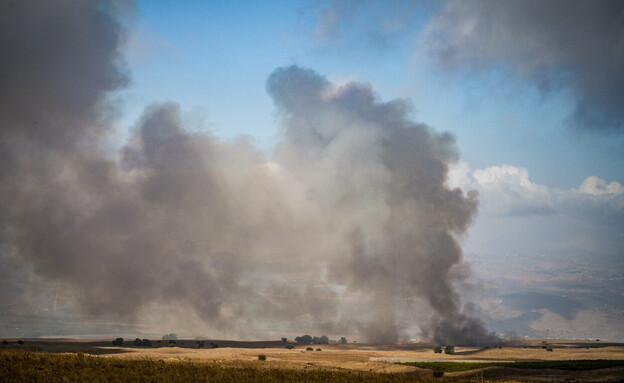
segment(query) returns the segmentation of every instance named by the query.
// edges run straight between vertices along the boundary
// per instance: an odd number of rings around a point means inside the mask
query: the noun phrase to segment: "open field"
[[[193,381],[202,376],[223,381],[219,376],[230,375],[233,381],[245,381],[244,376],[250,381],[406,381],[434,379],[434,370],[444,370],[444,379],[472,380],[477,379],[528,381],[622,381],[624,377],[624,345],[615,343],[547,340],[548,352],[541,340],[528,342],[514,346],[492,347],[457,347],[454,355],[434,354],[431,346],[418,344],[398,345],[335,344],[310,346],[321,351],[306,351],[307,346],[291,344],[295,348],[287,349],[281,341],[247,342],[204,340],[205,348],[198,348],[197,340],[177,340],[175,347],[169,347],[166,341],[153,341],[153,347],[134,347],[129,339],[120,347],[112,346],[110,340],[93,341],[25,339],[21,345],[14,339],[7,339],[8,344],[0,346],[2,381],[21,381],[20,376],[30,370],[30,378],[24,381],[48,381],[42,377],[47,373],[60,377],[67,376],[51,367],[75,371],[85,368],[93,374],[100,374],[103,381],[115,380],[102,371],[111,369],[131,380],[135,377],[152,377],[157,380],[170,380],[171,376],[185,376]],[[455,368],[438,368],[425,365],[403,365],[374,358],[409,359],[430,362],[459,362]],[[518,367],[473,365],[474,369],[467,369],[466,359],[471,363],[501,361],[519,362]],[[542,361],[570,361],[562,363],[545,365],[526,363]],[[559,369],[566,366],[579,366],[579,370]],[[576,360],[594,360],[595,362],[570,362]],[[265,362],[258,359],[261,354],[266,356]],[[73,355],[52,355],[47,353],[65,354],[69,352]],[[158,374],[174,374],[166,377]],[[82,378],[75,376],[71,381]]]

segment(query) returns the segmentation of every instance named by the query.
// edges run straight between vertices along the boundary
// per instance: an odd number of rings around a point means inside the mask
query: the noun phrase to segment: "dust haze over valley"
[[[24,1],[0,3],[0,169],[0,273],[3,285],[1,293],[7,335],[51,335],[40,328],[58,331],[59,318],[92,333],[120,331],[160,334],[181,329],[190,336],[239,339],[264,339],[308,333],[347,336],[370,343],[391,343],[412,338],[428,338],[440,344],[486,344],[499,340],[490,328],[505,329],[512,315],[490,315],[482,310],[488,305],[464,258],[462,248],[479,208],[479,187],[449,182],[449,170],[462,165],[454,136],[414,120],[411,101],[403,99],[383,101],[370,84],[355,81],[335,82],[302,65],[282,66],[267,74],[266,91],[273,101],[278,139],[270,153],[257,147],[250,138],[228,140],[191,126],[178,102],[166,100],[148,105],[127,135],[117,132],[121,100],[116,96],[133,78],[121,53],[137,7],[126,1]],[[584,306],[569,310],[569,301],[556,313],[572,319]],[[505,296],[510,305],[523,306],[523,297]],[[530,311],[553,308],[547,303]],[[481,301],[478,308],[467,300]]]

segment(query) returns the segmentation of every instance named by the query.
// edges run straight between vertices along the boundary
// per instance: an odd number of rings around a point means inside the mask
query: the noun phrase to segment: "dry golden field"
[[[10,339],[8,345],[0,345],[1,349],[19,349],[25,351],[60,353],[81,353],[108,360],[141,361],[149,360],[170,363],[184,363],[238,368],[242,366],[260,370],[273,369],[295,371],[344,371],[404,375],[417,379],[433,379],[433,370],[398,364],[388,361],[371,360],[371,358],[408,359],[423,361],[517,361],[591,360],[624,360],[624,344],[587,341],[535,340],[511,346],[493,347],[456,347],[454,355],[434,354],[432,346],[420,344],[394,345],[337,344],[301,346],[290,343],[295,348],[289,349],[280,341],[254,342],[243,342],[212,340],[204,340],[205,348],[198,348],[197,340],[176,340],[176,347],[169,347],[166,341],[153,341],[153,347],[134,347],[131,340],[127,340],[122,347],[112,346],[110,340],[92,341],[26,339],[20,346],[15,339]],[[469,371],[446,372],[443,379],[484,379],[526,381],[624,381],[624,364],[620,366],[595,370],[577,371],[545,369],[539,370],[502,367],[490,367]],[[320,348],[322,351],[306,351],[306,347]],[[265,355],[267,360],[259,361],[259,355]],[[219,347],[211,348],[212,342]],[[544,345],[553,350],[548,352]]]

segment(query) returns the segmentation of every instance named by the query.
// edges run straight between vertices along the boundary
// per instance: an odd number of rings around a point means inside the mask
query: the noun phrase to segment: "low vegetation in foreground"
[[[380,382],[415,382],[416,377],[403,374],[389,374],[340,370],[309,369],[301,370],[272,367],[264,362],[235,362],[227,364],[204,362],[178,361],[173,362],[148,359],[135,360],[99,357],[82,354],[56,354],[32,352],[17,350],[0,350],[0,381],[5,382]],[[424,378],[417,381],[434,381]]]
[[[517,362],[413,362],[397,363],[400,364],[429,369],[436,371],[451,372],[472,370],[495,366],[501,366],[522,369],[552,369],[580,371],[585,370],[592,370],[624,366],[624,360],[557,360],[553,361]]]

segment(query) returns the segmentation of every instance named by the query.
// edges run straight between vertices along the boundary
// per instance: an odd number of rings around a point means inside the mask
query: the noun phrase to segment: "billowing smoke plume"
[[[366,326],[371,340],[386,341],[397,338],[396,313],[402,310],[400,297],[422,296],[440,317],[433,329],[436,339],[470,342],[473,332],[484,339],[486,334],[474,320],[460,313],[460,299],[453,287],[451,268],[461,261],[461,250],[456,238],[464,234],[477,208],[476,194],[463,195],[459,189],[450,190],[445,186],[448,164],[457,159],[453,138],[447,134],[437,134],[423,124],[415,124],[408,119],[409,105],[400,100],[384,103],[378,102],[369,86],[354,83],[336,87],[312,71],[292,67],[276,70],[268,80],[268,89],[282,114],[285,141],[278,147],[276,156],[285,171],[290,172],[305,189],[310,202],[322,209],[328,230],[323,238],[336,237],[336,241],[347,244],[349,249],[341,249],[332,257],[330,275],[334,282],[344,284],[351,290],[365,293],[373,298],[373,316]]]
[[[329,333],[360,333],[372,342],[388,342],[413,333],[416,325],[442,343],[473,343],[490,337],[477,320],[465,313],[454,285],[462,276],[453,269],[463,260],[459,244],[477,209],[476,195],[445,187],[448,165],[458,159],[452,136],[409,121],[409,104],[403,101],[380,102],[368,85],[352,83],[337,87],[313,71],[292,67],[277,69],[268,79],[267,88],[279,111],[282,138],[270,160],[247,141],[226,142],[205,134],[191,133],[184,129],[178,105],[169,102],[148,107],[122,149],[107,144],[112,108],[106,97],[127,82],[118,52],[124,31],[115,18],[132,7],[115,2],[2,2],[0,26],[0,125],[0,219],[3,245],[10,245],[39,275],[75,286],[79,305],[87,314],[139,318],[146,306],[168,307],[180,317],[192,315],[216,336],[257,336],[272,325],[283,331],[323,331]]]

